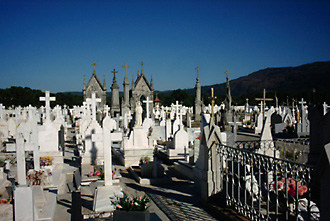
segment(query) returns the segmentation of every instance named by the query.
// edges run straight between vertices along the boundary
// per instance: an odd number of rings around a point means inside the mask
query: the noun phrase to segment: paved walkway
[[[169,184],[163,185],[151,186],[153,185],[141,185],[132,180],[129,173],[122,173],[123,177],[122,180],[126,185],[128,187],[132,189],[142,191],[146,193],[163,213],[166,215],[166,220],[216,220],[202,208],[199,197],[195,195],[196,191],[194,188],[193,182],[184,179],[178,174],[174,171],[172,167],[168,167],[167,170],[169,175],[173,177],[173,182]]]
[[[120,178],[122,185],[124,191],[133,195],[147,193],[153,202],[150,203],[149,211],[151,220],[155,221],[160,220],[216,220],[203,209],[200,203],[200,198],[194,194],[196,193],[193,182],[182,178],[180,175],[175,172],[171,166],[165,166],[169,175],[173,177],[173,183],[165,185],[151,186],[153,185],[142,185],[138,184],[124,167],[119,165],[116,159],[113,159],[114,164],[118,166],[121,171],[122,177]],[[70,220],[82,220],[81,212],[82,202],[79,191],[74,193],[67,193],[59,195],[54,219],[55,221]],[[71,181],[72,177],[71,173],[79,166],[79,161],[72,160],[74,157],[74,146],[67,145],[65,156],[65,163],[64,168],[66,173],[68,173],[67,177],[67,181]],[[93,219],[97,221],[102,219]]]

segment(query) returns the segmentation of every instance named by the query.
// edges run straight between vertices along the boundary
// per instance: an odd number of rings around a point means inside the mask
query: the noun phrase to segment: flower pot
[[[148,210],[144,211],[129,211],[119,210],[115,210],[113,214],[113,220],[116,221],[123,221],[121,220],[130,221],[149,221],[150,219],[150,214]]]

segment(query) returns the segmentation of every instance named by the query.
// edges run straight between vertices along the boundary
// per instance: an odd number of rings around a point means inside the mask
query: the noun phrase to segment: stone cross
[[[123,66],[125,69],[125,76],[127,76],[127,68],[131,66],[127,65],[126,61],[124,66]]]
[[[255,100],[263,102],[262,103],[262,109],[263,121],[265,118],[265,109],[266,101],[273,101],[273,99],[271,98],[266,98],[266,91],[264,88],[263,93],[263,98],[255,98]]]
[[[39,97],[39,101],[45,101],[46,115],[46,121],[50,121],[50,101],[54,101],[57,99],[54,97],[50,97],[50,93],[49,91],[45,91],[45,97]]]
[[[197,79],[199,79],[199,71],[200,69],[198,65],[195,69],[196,71],[197,69]]]
[[[148,99],[150,98],[148,97],[147,96],[146,100],[143,101],[143,103],[146,103],[146,118],[149,119],[149,103],[153,103],[153,101]]]
[[[95,69],[96,63],[95,62],[92,64],[94,67],[93,73],[95,74],[96,73]]]
[[[143,68],[144,62],[142,60],[140,64],[141,64],[141,70],[143,70]]]
[[[175,105],[173,105],[176,109],[176,116],[178,116],[179,111],[179,107],[182,107],[182,105],[179,105],[179,102],[177,100]]]
[[[109,116],[110,107],[108,105],[104,105],[104,110],[106,117]]]
[[[96,121],[96,105],[97,101],[99,104],[101,101],[101,99],[100,98],[96,98],[96,96],[94,92],[92,94],[92,98],[90,98],[92,99],[88,98],[86,100],[87,103],[91,103],[92,107],[92,120],[95,121]]]
[[[112,72],[114,75],[114,80],[116,77],[116,73],[118,73],[118,71],[116,71],[115,67]]]

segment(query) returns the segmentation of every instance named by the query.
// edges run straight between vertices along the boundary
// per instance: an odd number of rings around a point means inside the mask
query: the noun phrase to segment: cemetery
[[[220,220],[224,219],[251,220],[326,220],[330,217],[329,208],[329,137],[330,121],[329,106],[325,103],[321,106],[313,105],[307,106],[303,98],[291,106],[270,105],[275,98],[267,98],[265,88],[262,98],[256,98],[260,105],[250,106],[247,98],[244,106],[232,105],[228,73],[227,69],[227,94],[221,105],[216,105],[213,87],[210,93],[211,104],[203,105],[199,75],[200,68],[196,67],[195,104],[192,108],[185,106],[178,101],[169,106],[163,106],[155,95],[153,81],[146,78],[141,61],[141,71],[130,87],[127,75],[127,63],[123,66],[125,70],[123,97],[120,101],[115,68],[113,80],[110,107],[106,102],[106,86],[98,79],[95,69],[89,82],[84,79],[83,91],[84,101],[80,106],[56,106],[52,108],[51,102],[56,102],[56,97],[52,97],[48,90],[39,100],[44,103],[40,108],[31,106],[10,108],[0,105],[0,211],[10,220],[91,220],[95,219],[116,220],[131,220],[129,210],[135,220]]]

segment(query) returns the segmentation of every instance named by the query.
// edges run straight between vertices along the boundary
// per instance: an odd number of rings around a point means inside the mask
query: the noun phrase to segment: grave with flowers
[[[111,203],[115,208],[116,209],[113,214],[113,219],[114,221],[118,220],[139,221],[146,221],[150,220],[150,214],[148,209],[150,205],[150,198],[146,195],[135,196],[131,196],[124,192],[122,192],[122,194],[118,196],[111,197]]]

